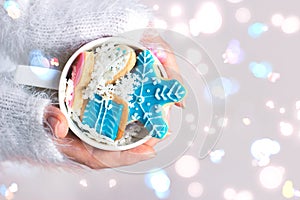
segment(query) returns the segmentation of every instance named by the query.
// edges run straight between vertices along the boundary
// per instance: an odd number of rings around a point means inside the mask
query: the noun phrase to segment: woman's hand
[[[71,132],[68,129],[68,124],[66,119],[64,115],[57,107],[53,106],[47,106],[45,112],[45,119],[53,133],[58,139],[58,145],[59,150],[69,158],[77,162],[85,165],[91,168],[95,169],[99,169],[103,168],[124,166],[134,164],[141,161],[149,159],[155,157],[156,153],[153,147],[160,139],[153,138],[141,145],[135,148],[129,150],[121,151],[107,151],[98,149],[91,146],[83,142]]]

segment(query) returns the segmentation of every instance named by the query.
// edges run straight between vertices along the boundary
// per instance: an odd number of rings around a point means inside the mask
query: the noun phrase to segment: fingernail
[[[56,135],[58,128],[60,124],[60,122],[57,118],[53,117],[48,117],[47,121],[51,127],[54,135]]]
[[[167,131],[166,137],[173,135],[172,134],[172,132],[170,130],[168,133]]]
[[[145,154],[148,159],[150,159],[156,157],[156,153],[149,153]]]
[[[184,109],[185,107],[186,109],[186,106],[185,101],[180,102],[176,103],[177,106]]]

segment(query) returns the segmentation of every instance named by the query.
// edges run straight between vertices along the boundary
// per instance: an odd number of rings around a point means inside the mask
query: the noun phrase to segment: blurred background
[[[298,88],[300,84],[299,74],[300,30],[300,2],[296,0],[276,1],[272,0],[195,0],[183,1],[167,0],[163,1],[153,0],[142,0],[155,14],[154,27],[178,32],[177,38],[189,38],[185,45],[166,40],[172,45],[178,46],[174,49],[175,53],[183,49],[188,51],[179,54],[186,58],[178,61],[184,78],[191,92],[187,101],[187,107],[184,111],[174,110],[174,115],[179,116],[171,126],[175,133],[167,140],[158,145],[158,157],[150,161],[135,166],[78,173],[36,168],[26,165],[16,166],[6,162],[0,173],[0,199],[41,199],[45,200],[114,199],[143,199],[147,200],[158,199],[192,200],[193,199],[218,200],[293,199],[300,199],[300,164],[298,156],[300,149],[300,92]],[[204,150],[208,154],[201,154],[204,142],[208,142],[207,137],[214,138]],[[180,128],[176,127],[178,119],[182,124]],[[219,139],[213,149],[211,148],[217,139]],[[190,64],[183,64],[187,61],[192,60]],[[212,70],[213,76],[208,75]],[[197,47],[190,47],[196,43]]]

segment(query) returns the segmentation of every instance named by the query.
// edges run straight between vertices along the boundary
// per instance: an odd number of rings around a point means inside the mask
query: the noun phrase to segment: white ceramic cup
[[[84,45],[75,52],[69,59],[65,65],[62,72],[54,69],[31,66],[19,65],[17,68],[15,75],[15,81],[20,84],[28,85],[43,88],[53,89],[58,90],[59,102],[59,107],[62,112],[66,117],[68,121],[69,127],[81,140],[88,144],[92,146],[100,149],[113,151],[124,150],[130,149],[139,146],[147,141],[152,137],[149,134],[145,137],[141,139],[136,142],[126,145],[110,145],[98,142],[85,134],[82,131],[71,118],[68,113],[68,109],[65,103],[67,82],[67,76],[71,68],[73,63],[80,53],[93,49],[108,41],[115,42],[120,44],[124,44],[136,50],[138,49],[145,50],[146,48],[139,43],[135,41],[120,37],[107,37],[105,38],[101,38],[90,42]],[[157,59],[159,69],[164,77],[166,77],[166,73],[163,67]]]

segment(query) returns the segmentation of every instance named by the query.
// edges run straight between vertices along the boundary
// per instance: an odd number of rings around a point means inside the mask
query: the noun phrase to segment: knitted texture
[[[9,74],[1,74],[0,79],[0,139],[0,161],[9,160],[27,160],[41,162],[45,163],[49,162],[54,163],[60,163],[64,161],[63,157],[57,149],[53,142],[49,133],[45,129],[43,125],[43,111],[45,106],[51,102],[42,96],[44,94],[31,94],[19,86],[12,82]]]
[[[21,10],[21,17],[17,19],[10,18],[1,5],[0,9],[0,55],[0,88],[0,161],[9,160],[22,160],[35,161],[43,163],[69,163],[57,149],[50,132],[43,127],[43,111],[45,106],[51,102],[51,99],[39,92],[32,94],[32,90],[26,90],[22,87],[15,84],[11,77],[11,73],[3,73],[3,71],[9,71],[15,68],[16,64],[28,64],[28,55],[31,50],[39,49],[50,55],[59,59],[62,66],[73,52],[83,44],[100,37],[117,35],[125,31],[146,27],[148,23],[149,14],[146,8],[133,0],[50,0],[32,1],[18,0],[19,7]],[[0,0],[0,5],[4,4],[4,0]],[[11,59],[12,63],[6,62]],[[9,59],[5,59],[7,55]]]
[[[17,58],[23,64],[27,64],[28,54],[29,50],[39,49],[51,55],[59,58],[62,64],[65,63],[69,56],[83,44],[95,39],[105,36],[112,36],[117,35],[125,31],[146,27],[148,23],[149,13],[145,7],[139,4],[134,0],[90,0],[86,1],[80,0],[49,0],[33,1],[29,7],[23,1],[19,0],[20,9],[22,13],[20,19],[14,20],[8,16],[3,8],[0,9],[0,24],[1,30],[0,38],[1,48],[12,57]]]

